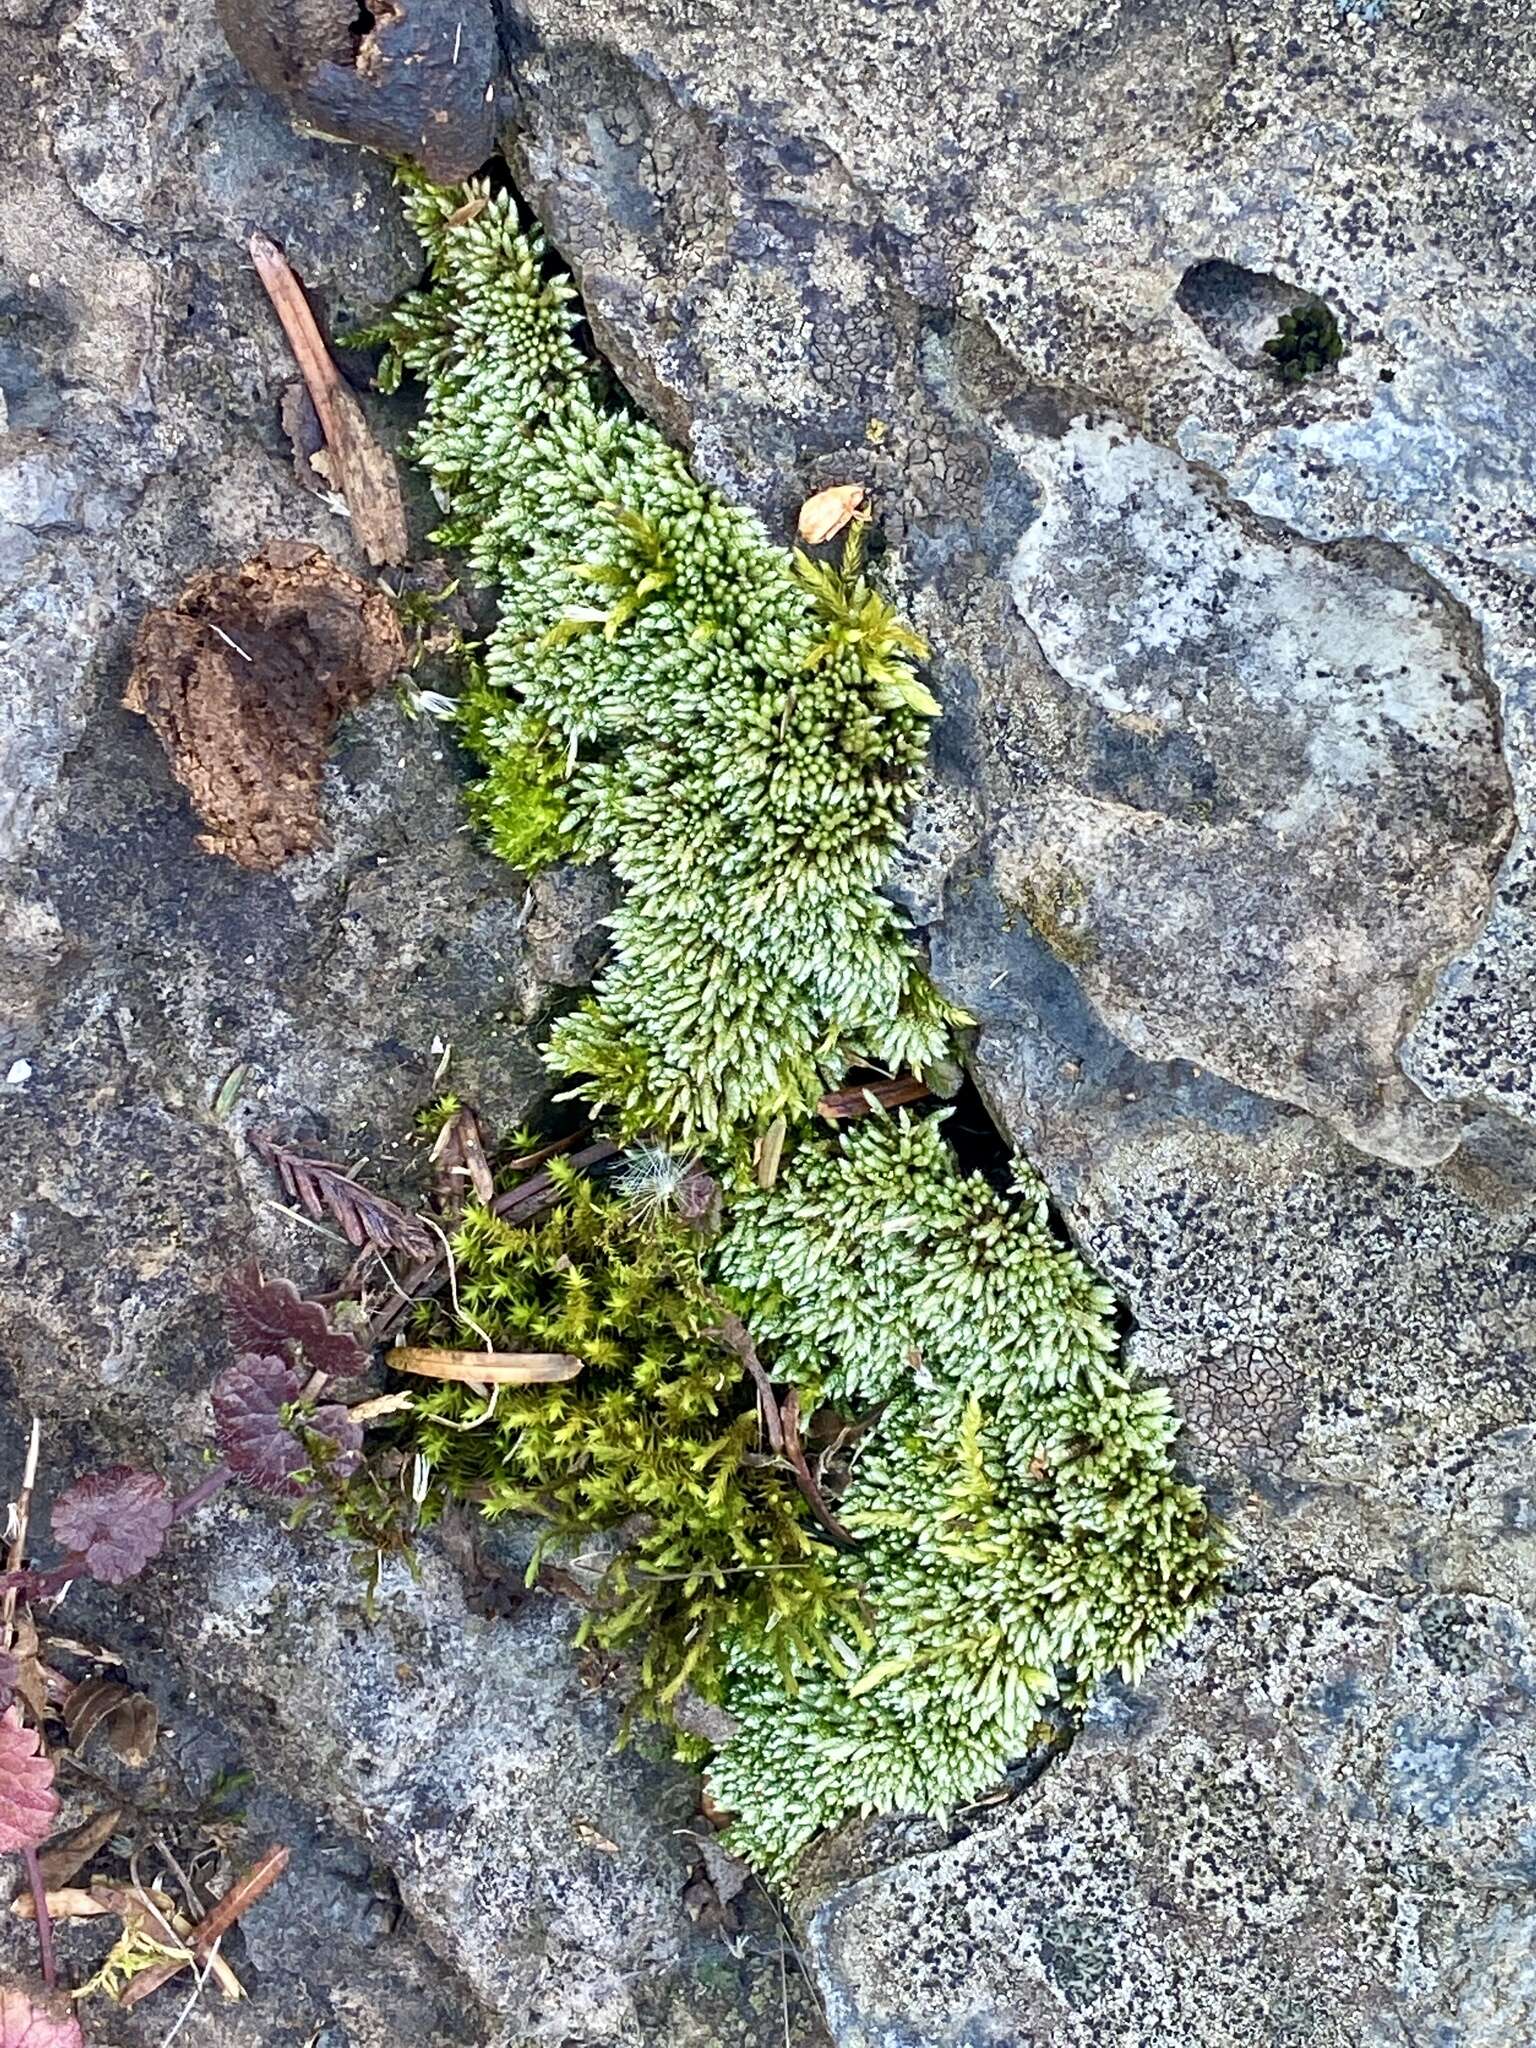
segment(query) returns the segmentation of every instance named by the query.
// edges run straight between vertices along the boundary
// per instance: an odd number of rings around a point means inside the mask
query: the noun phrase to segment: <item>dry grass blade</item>
[[[906,1075],[892,1079],[856,1084],[823,1094],[817,1105],[818,1113],[829,1120],[847,1120],[924,1100],[933,1093],[928,1084],[914,1076]]]
[[[307,1158],[263,1133],[249,1133],[251,1145],[273,1166],[286,1192],[313,1219],[331,1216],[353,1246],[400,1251],[423,1262],[433,1254],[433,1238],[421,1221],[392,1201],[365,1188],[333,1163]]]
[[[248,243],[256,270],[279,318],[311,398],[326,444],[325,458],[309,458],[344,497],[355,536],[374,566],[404,562],[410,548],[396,465],[370,433],[361,405],[343,380],[324,343],[297,276],[274,243],[258,231]]]
[[[396,1370],[436,1379],[473,1384],[502,1385],[552,1384],[575,1379],[583,1368],[583,1360],[570,1353],[507,1353],[410,1347],[400,1347],[388,1354],[387,1363]]]

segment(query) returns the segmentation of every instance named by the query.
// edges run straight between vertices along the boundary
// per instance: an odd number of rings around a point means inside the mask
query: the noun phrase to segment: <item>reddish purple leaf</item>
[[[50,1523],[57,1542],[80,1559],[80,1569],[106,1584],[119,1585],[136,1576],[162,1550],[175,1505],[162,1477],[120,1465],[78,1479],[57,1498]]]
[[[226,1276],[223,1292],[230,1335],[237,1352],[292,1356],[291,1347],[297,1347],[309,1367],[341,1379],[363,1371],[367,1355],[355,1336],[334,1326],[321,1304],[303,1300],[291,1281],[266,1277],[253,1259]]]
[[[54,2001],[39,2001],[22,1986],[0,1986],[0,2048],[85,2048],[84,2037],[67,1999],[62,1997],[57,2002],[57,2012],[53,2009]]]
[[[41,1738],[37,1730],[22,1725],[19,1709],[13,1705],[0,1716],[0,1852],[35,1848],[49,1836],[58,1812],[58,1798],[53,1789],[54,1768],[50,1759],[39,1753]]]
[[[285,1359],[276,1355],[246,1354],[218,1376],[211,1387],[216,1439],[221,1456],[238,1476],[266,1492],[297,1499],[305,1489],[294,1475],[308,1467],[311,1459],[282,1419],[282,1409],[297,1398],[304,1382],[301,1373]]]
[[[328,1404],[317,1409],[306,1425],[309,1433],[328,1439],[337,1448],[325,1460],[328,1473],[339,1479],[351,1478],[362,1464],[363,1432],[361,1426],[354,1422],[346,1408],[339,1404]],[[312,1456],[308,1461],[312,1465],[316,1461]]]

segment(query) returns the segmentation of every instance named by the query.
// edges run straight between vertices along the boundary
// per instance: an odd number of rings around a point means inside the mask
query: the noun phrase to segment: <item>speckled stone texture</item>
[[[1105,1699],[1076,1749],[1013,1803],[957,1818],[950,1848],[886,1832],[841,1867],[897,1860],[804,1899],[839,2048],[1507,2048],[1536,2036],[1536,1723],[1527,1635],[1536,1606],[1531,1424],[1536,1367],[1536,1037],[1528,832],[1536,792],[1531,199],[1536,18],[1529,6],[1066,4],[952,0],[818,14],[703,4],[636,15],[605,0],[535,0],[508,20],[517,115],[503,142],[626,382],[712,475],[788,531],[799,498],[833,480],[870,484],[889,550],[884,568],[932,640],[945,716],[897,893],[927,930],[938,978],[981,1019],[972,1067],[1001,1122],[1046,1174],[1069,1225],[1128,1302],[1134,1355],[1173,1384],[1189,1421],[1188,1458],[1229,1513],[1243,1556],[1225,1606],[1130,1697]],[[1316,293],[1338,314],[1350,351],[1334,372],[1286,387],[1262,351],[1282,312]]]
[[[839,2048],[1510,2048],[1536,2037],[1536,1721],[1528,1633],[1536,1606],[1531,1424],[1536,1293],[1536,963],[1528,843],[1536,774],[1532,503],[1536,17],[1524,0],[1479,10],[1418,0],[1257,0],[1251,6],[962,0],[832,10],[535,0],[500,14],[502,146],[578,280],[595,335],[641,403],[784,533],[808,490],[855,479],[874,491],[890,579],[932,639],[945,716],[897,893],[927,928],[936,974],[980,1019],[973,1069],[1003,1124],[1046,1174],[1068,1224],[1128,1302],[1134,1355],[1172,1382],[1189,1420],[1188,1460],[1219,1496],[1244,1550],[1228,1601],[1131,1694],[1107,1694],[1075,1748],[1026,1793],[935,1829],[875,1831],[802,1899]],[[1315,293],[1338,314],[1350,351],[1335,372],[1286,387],[1261,349],[1281,311]],[[132,341],[137,246],[98,236],[102,328]],[[59,150],[108,213],[138,144],[92,157],[93,100]],[[354,225],[360,249],[394,232],[372,182]],[[609,2023],[670,2043],[669,2020],[610,2010]],[[368,782],[374,820],[408,815],[403,793]],[[48,627],[92,647],[101,624],[74,612]],[[36,503],[67,502],[40,460]],[[484,1925],[505,1926],[490,1878]]]
[[[414,1109],[435,1092],[437,1069],[506,1129],[545,1087],[534,1044],[550,1011],[593,974],[607,896],[597,876],[554,873],[533,888],[477,848],[465,827],[461,767],[431,719],[409,719],[391,687],[339,729],[319,797],[328,846],[257,876],[198,849],[199,825],[148,725],[120,707],[140,617],[205,567],[234,567],[271,540],[312,540],[365,576],[345,521],[297,484],[277,405],[294,367],[244,248],[257,226],[280,242],[338,329],[395,295],[418,269],[381,161],[297,136],[226,50],[208,7],[9,3],[0,99],[0,383],[7,427],[0,451],[0,1467],[0,1500],[15,1491],[29,1412],[42,1416],[44,1487],[119,1456],[156,1465],[185,1488],[200,1472],[211,1377],[228,1356],[215,1297],[220,1274],[254,1251],[304,1284],[332,1285],[351,1254],[273,1213],[274,1181],[244,1143],[257,1123],[398,1185]],[[294,1867],[229,1945],[252,1996],[237,2009],[206,1999],[178,2039],[239,2048],[531,2048],[531,2044],[777,2048],[784,2038],[781,1931],[760,1899],[731,1947],[690,1920],[684,1901],[697,1779],[615,1747],[617,1705],[583,1685],[565,1617],[541,1599],[504,1623],[479,1621],[441,1558],[387,1586],[373,1626],[347,1552],[319,1530],[288,1534],[279,1511],[229,1498],[175,1536],[166,1557],[122,1596],[74,1590],[59,1625],[108,1644],[161,1700],[168,1798],[195,1802],[220,1769],[254,1774],[229,1854],[237,1868],[274,1836],[293,1845]],[[93,2043],[159,2044],[185,2000],[173,1987],[126,2014],[92,2002]],[[0,1910],[0,1969],[36,1969],[33,1933]],[[61,1933],[68,1981],[80,1982],[104,1947],[82,1924]],[[809,1996],[790,1968],[788,1993],[797,2043],[814,2038]],[[393,437],[400,410],[374,406],[375,426]],[[22,1874],[5,1858],[6,1900]]]

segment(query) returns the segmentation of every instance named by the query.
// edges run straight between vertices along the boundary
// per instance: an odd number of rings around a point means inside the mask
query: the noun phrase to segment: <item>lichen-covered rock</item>
[[[231,570],[274,540],[319,546],[360,580],[393,648],[393,613],[336,512],[297,482],[277,412],[293,363],[246,253],[254,229],[279,237],[333,328],[349,327],[411,281],[416,263],[382,162],[294,136],[224,48],[208,9],[160,10],[94,0],[9,8],[0,104],[0,383],[10,428],[0,454],[0,1028],[0,1444],[7,1446],[0,1500],[14,1491],[27,1416],[41,1415],[46,1483],[125,1457],[192,1483],[210,1424],[207,1390],[223,1351],[218,1279],[251,1253],[303,1283],[338,1274],[346,1255],[273,1211],[277,1183],[244,1143],[252,1123],[352,1161],[386,1186],[401,1172],[412,1110],[442,1086],[456,1087],[505,1130],[545,1091],[534,1042],[564,988],[589,982],[602,947],[600,878],[554,871],[529,890],[465,830],[461,768],[440,728],[388,690],[343,720],[312,791],[327,840],[270,873],[249,873],[198,848],[199,822],[148,725],[121,709],[139,620],[202,572]],[[200,2005],[185,2034],[227,2048],[520,2048],[542,2039],[751,2048],[784,2040],[778,1935],[761,1900],[730,1948],[692,1923],[682,1897],[695,1778],[615,1749],[616,1710],[586,1693],[548,1607],[485,1629],[438,1560],[371,1631],[344,1547],[286,1534],[271,1508],[230,1503],[184,1529],[132,1590],[100,1598],[77,1586],[62,1622],[122,1653],[176,1730],[166,1797],[195,1800],[217,1769],[250,1768],[248,1856],[274,1836],[294,1845],[294,1867],[230,1944],[252,1997]],[[186,1999],[174,1986],[126,2014],[93,2002],[87,2032],[98,2043],[161,2043]],[[0,1912],[0,1966],[35,1969],[34,1933]],[[806,2041],[814,2022],[791,1973],[792,2024]]]
[[[635,18],[609,0],[535,0],[519,12],[506,147],[621,375],[709,474],[781,522],[819,485],[868,484],[891,548],[886,567],[935,645],[945,716],[897,891],[928,926],[939,982],[978,1016],[977,1078],[1137,1317],[1136,1348],[1187,1397],[1190,1456],[1224,1494],[1250,1562],[1203,1637],[985,1832],[830,1897],[815,1932],[834,2029],[849,2048],[1366,2044],[1425,2038],[1482,2048],[1531,2033],[1528,1787],[1517,1754],[1531,1736],[1523,1631],[1536,1607],[1524,1460],[1536,1297],[1526,1221],[1536,1180],[1536,961],[1525,841],[1536,782],[1536,622],[1530,494],[1519,460],[1536,412],[1522,219],[1536,170],[1528,121],[1536,43],[1528,4],[1492,13],[1274,0],[1230,20],[1189,4],[1086,11],[1052,0],[817,17],[767,8]],[[1318,299],[1337,317],[1347,353],[1292,384],[1263,349],[1285,311]]]

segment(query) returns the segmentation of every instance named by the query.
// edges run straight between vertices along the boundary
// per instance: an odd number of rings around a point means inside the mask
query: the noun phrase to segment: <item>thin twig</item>
[[[717,1341],[739,1358],[753,1378],[757,1388],[759,1407],[773,1450],[787,1462],[814,1517],[834,1542],[844,1549],[857,1549],[857,1541],[830,1509],[807,1462],[798,1432],[799,1394],[792,1388],[780,1405],[770,1379],[757,1354],[755,1345],[741,1318],[731,1311],[724,1311],[713,1334]]]
[[[355,535],[373,564],[404,562],[410,549],[403,504],[393,462],[372,437],[358,399],[347,389],[322,337],[299,280],[282,253],[266,235],[253,233],[248,244],[254,265],[281,324],[310,395],[331,458],[328,479],[343,496]]]
[[[197,1976],[192,1993],[162,2043],[160,2048],[170,2048],[201,1998],[210,1976],[219,1960],[219,1940],[215,1939]]]
[[[286,1846],[273,1844],[185,1936],[194,1955],[207,1955],[242,1915],[284,1873],[292,1853]],[[183,1960],[170,1958],[138,1975],[124,1990],[121,2002],[126,2006],[138,2003],[186,1966]]]
[[[42,1974],[45,1986],[52,1990],[56,1985],[57,1979],[52,1930],[52,1918],[48,1906],[46,1886],[40,1866],[36,1846],[23,1847],[22,1855],[33,1899]]]
[[[40,1439],[40,1419],[34,1415],[20,1490],[12,1508],[11,1536],[6,1557],[6,1573],[19,1572],[23,1567],[32,1495],[39,1463]],[[19,1588],[13,1584],[8,1587],[0,1604],[0,1646],[9,1652],[14,1638],[14,1620]]]
[[[831,1121],[847,1120],[921,1101],[933,1092],[927,1083],[910,1074],[890,1079],[854,1084],[824,1094],[818,1101],[817,1113]]]
[[[32,1497],[36,1481],[40,1452],[40,1418],[33,1416],[21,1486],[12,1508],[12,1531],[6,1557],[7,1573],[20,1573],[24,1562]],[[55,1988],[57,1978],[51,1919],[47,1902],[47,1891],[35,1844],[23,1848],[22,1855],[34,1903],[42,1974],[46,1988]],[[0,1602],[0,1647],[9,1653],[14,1640],[18,1585],[13,1579]]]

